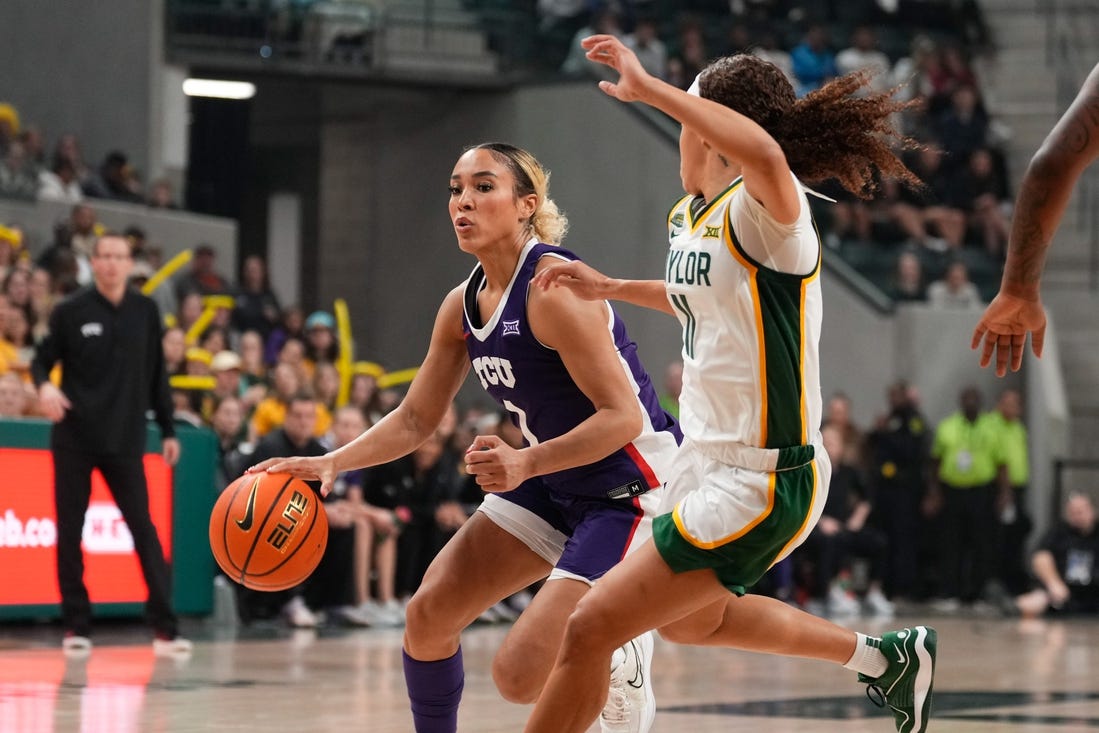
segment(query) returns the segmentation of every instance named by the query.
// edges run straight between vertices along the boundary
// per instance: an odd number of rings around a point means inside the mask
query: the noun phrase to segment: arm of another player
[[[627,280],[611,278],[580,261],[562,261],[540,267],[531,282],[533,289],[547,290],[552,286],[564,286],[579,298],[586,300],[601,300],[612,299],[668,313],[675,314],[667,297],[664,281],[659,280]]]
[[[560,436],[520,450],[512,449],[495,436],[479,436],[466,455],[467,469],[484,491],[508,491],[528,478],[595,462],[614,452],[638,436],[643,426],[641,411],[632,387],[625,374],[613,341],[607,329],[607,304],[582,300],[567,290],[554,289],[547,291],[532,290],[529,295],[528,314],[534,334],[538,340],[557,351],[575,384],[590,400],[596,411],[590,417]]]
[[[437,315],[427,355],[405,397],[396,409],[354,440],[341,448],[318,457],[273,458],[251,467],[248,472],[266,471],[289,473],[304,479],[321,481],[321,494],[327,495],[337,475],[343,471],[381,464],[408,454],[432,435],[468,373],[469,363],[462,332],[462,287],[457,287],[447,295]]]
[[[1046,320],[1040,297],[1040,282],[1048,249],[1066,208],[1073,189],[1083,170],[1099,156],[1099,64],[1090,73],[1073,103],[1055,126],[1031,161],[1023,178],[1015,207],[1006,264],[999,293],[989,305],[975,330],[971,345],[975,349],[984,344],[979,365],[987,368],[995,354],[997,376],[1004,376],[1009,366],[1013,372],[1020,369],[1027,335],[1031,334],[1032,349],[1039,358],[1043,349]]]
[[[635,54],[613,35],[597,35],[583,39],[582,44],[590,61],[606,64],[620,73],[618,82],[602,81],[598,84],[604,92],[624,102],[641,101],[670,115],[719,152],[726,155],[741,166],[745,189],[768,210],[772,217],[780,224],[791,224],[797,220],[801,211],[801,193],[790,174],[785,155],[776,140],[756,122],[724,105],[686,92],[647,73],[637,59]]]

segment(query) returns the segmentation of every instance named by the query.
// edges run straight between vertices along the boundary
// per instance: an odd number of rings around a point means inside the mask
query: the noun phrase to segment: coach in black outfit
[[[162,431],[164,460],[175,464],[181,449],[174,435],[171,406],[162,350],[160,315],[154,302],[127,286],[133,262],[128,241],[118,233],[100,235],[90,256],[95,285],[77,291],[56,306],[51,315],[49,333],[38,349],[32,368],[42,411],[54,424],[50,444],[54,464],[58,574],[66,636],[62,647],[69,652],[90,650],[91,606],[83,578],[82,531],[90,495],[92,470],[99,468],[130,531],[148,589],[147,617],[156,634],[154,649],[160,653],[189,652],[191,643],[178,637],[178,621],[170,605],[170,574],[150,513],[143,457],[146,440],[146,412],[151,408]],[[49,381],[49,371],[59,362],[63,368],[60,389]]]

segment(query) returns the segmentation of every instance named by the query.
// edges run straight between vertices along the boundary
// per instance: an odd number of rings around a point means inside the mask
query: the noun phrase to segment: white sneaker
[[[369,625],[376,628],[393,628],[403,626],[404,622],[404,617],[399,604],[395,601],[380,604],[373,601],[366,601],[358,606],[358,611],[369,620]]]
[[[834,617],[845,617],[858,616],[861,609],[857,600],[851,596],[840,585],[833,585],[829,591],[826,607],[828,615]]]
[[[315,628],[318,624],[318,620],[315,614],[306,605],[302,596],[296,596],[283,607],[282,612],[290,626],[297,628]]]
[[[374,625],[370,617],[360,607],[349,605],[331,608],[333,618],[347,625],[358,627],[368,627]]]
[[[381,612],[390,625],[397,627],[401,627],[405,625],[405,607],[394,598],[379,605]]]
[[[651,683],[650,672],[653,643],[652,632],[647,632],[623,645],[624,660],[612,670],[608,698],[599,720],[601,733],[648,733],[655,719],[656,705]]]
[[[69,632],[63,637],[62,647],[63,653],[68,656],[83,656],[89,654],[92,648],[92,643],[89,637]]]
[[[895,607],[893,603],[889,601],[879,589],[875,588],[868,591],[864,599],[864,604],[869,613],[876,617],[884,619],[892,618],[895,614]]]
[[[193,645],[191,641],[181,637],[177,636],[173,638],[164,638],[156,637],[153,641],[153,645],[154,655],[158,656],[175,657],[187,656],[191,654],[193,650]]]

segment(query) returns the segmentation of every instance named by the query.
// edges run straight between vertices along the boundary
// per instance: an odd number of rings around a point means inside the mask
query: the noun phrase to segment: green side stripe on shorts
[[[771,513],[748,533],[715,548],[707,550],[698,547],[682,536],[670,512],[658,517],[653,522],[653,537],[656,548],[671,570],[676,573],[706,568],[713,569],[724,586],[737,595],[742,595],[762,577],[791,539],[804,525],[813,502],[815,478],[814,464],[810,463],[800,467],[775,473],[775,500]]]

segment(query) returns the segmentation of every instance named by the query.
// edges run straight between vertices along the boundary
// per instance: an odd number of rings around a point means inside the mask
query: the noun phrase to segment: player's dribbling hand
[[[329,454],[324,456],[308,457],[274,458],[268,459],[246,469],[245,473],[257,473],[261,472],[276,473],[285,473],[309,481],[320,481],[320,496],[326,496],[331,492],[337,473],[333,460]]]
[[[512,448],[497,436],[477,436],[466,452],[465,459],[467,473],[474,476],[479,487],[485,492],[496,493],[510,491],[532,475],[523,451]]]
[[[988,367],[995,353],[996,374],[1001,377],[1005,375],[1009,367],[1013,372],[1020,369],[1025,348],[1027,334],[1031,333],[1031,345],[1035,356],[1041,357],[1046,327],[1046,317],[1040,299],[1029,300],[1001,292],[990,303],[975,329],[970,347],[976,349],[984,343],[979,363],[981,367]]]
[[[609,66],[620,74],[618,82],[600,81],[599,86],[605,93],[623,102],[637,101],[642,98],[643,86],[651,77],[640,63],[632,50],[627,47],[617,38],[611,35],[593,35],[581,40],[581,46],[587,51],[586,56],[589,60]]]

